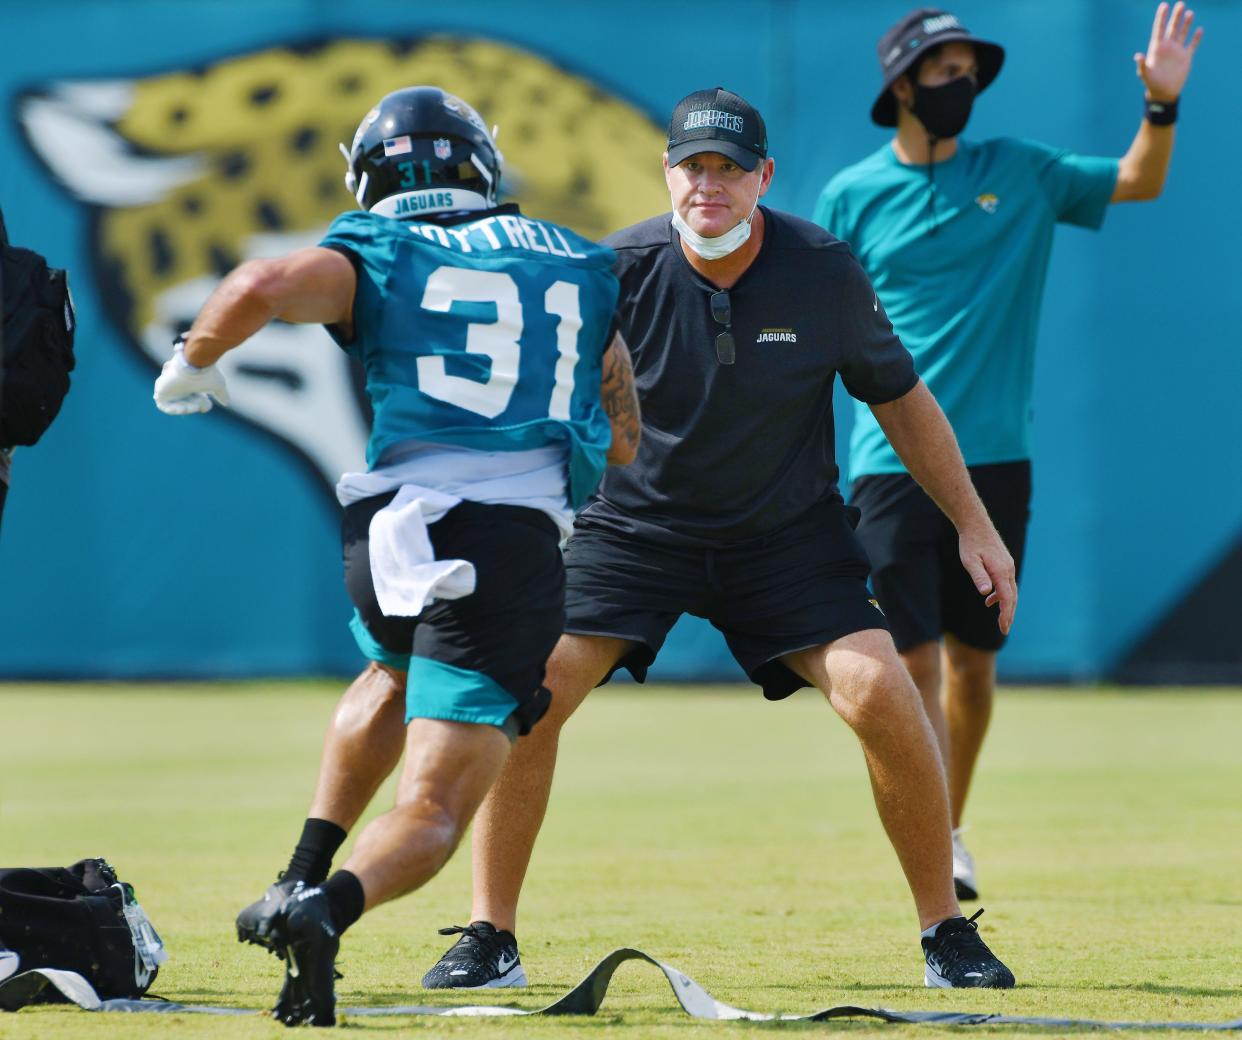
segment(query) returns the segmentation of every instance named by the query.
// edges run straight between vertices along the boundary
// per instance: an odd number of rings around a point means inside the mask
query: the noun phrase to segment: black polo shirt
[[[918,383],[912,359],[895,334],[863,270],[844,243],[812,223],[764,207],[765,237],[756,260],[729,292],[737,363],[725,367],[716,360],[715,339],[723,327],[713,319],[708,298],[718,289],[691,268],[666,214],[611,235],[604,242],[618,253],[620,330],[632,352],[642,415],[642,438],[636,460],[626,467],[610,467],[582,518],[589,523],[657,541],[694,545],[732,544],[759,538],[799,518],[818,502],[839,501],[832,407],[833,382],[838,372],[850,395],[872,404],[901,398]]]

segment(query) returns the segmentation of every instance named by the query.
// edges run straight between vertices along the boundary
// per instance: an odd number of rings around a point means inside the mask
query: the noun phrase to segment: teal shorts
[[[425,718],[493,725],[525,734],[545,711],[550,697],[542,685],[545,663],[563,630],[565,580],[557,527],[543,512],[521,507],[463,502],[427,529],[437,559],[468,559],[476,569],[476,590],[464,598],[434,602],[416,618],[384,616],[377,603],[370,571],[369,528],[372,517],[392,500],[396,492],[369,498],[346,507],[343,522],[343,549],[346,585],[356,611],[350,627],[365,657],[407,674],[406,720]]]

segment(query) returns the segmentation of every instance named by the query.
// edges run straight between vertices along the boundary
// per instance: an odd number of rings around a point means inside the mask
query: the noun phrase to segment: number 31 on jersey
[[[420,391],[437,399],[493,419],[506,410],[518,383],[524,317],[517,284],[509,274],[443,265],[433,271],[427,281],[420,306],[429,311],[447,313],[455,303],[492,303],[496,306],[497,320],[489,323],[469,322],[464,351],[490,357],[492,364],[487,380],[479,380],[447,373],[444,355],[421,356],[416,361]],[[546,313],[559,319],[556,328],[558,358],[547,414],[552,419],[569,420],[575,368],[578,360],[578,338],[582,325],[578,285],[558,279],[545,292],[543,303]]]

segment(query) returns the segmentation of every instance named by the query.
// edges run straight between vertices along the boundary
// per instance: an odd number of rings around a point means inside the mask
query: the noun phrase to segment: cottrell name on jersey
[[[522,249],[531,252],[573,259],[586,259],[586,254],[575,251],[558,227],[514,214],[499,214],[469,223],[445,227],[432,223],[412,223],[405,226],[410,233],[420,235],[428,240],[464,253],[483,252],[511,248]]]

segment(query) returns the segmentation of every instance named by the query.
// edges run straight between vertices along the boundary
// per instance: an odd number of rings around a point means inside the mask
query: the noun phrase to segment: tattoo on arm
[[[610,422],[613,435],[613,446],[609,452],[609,460],[630,461],[636,454],[641,434],[640,411],[634,383],[631,357],[623,339],[618,332],[604,355],[601,389],[601,402]]]

